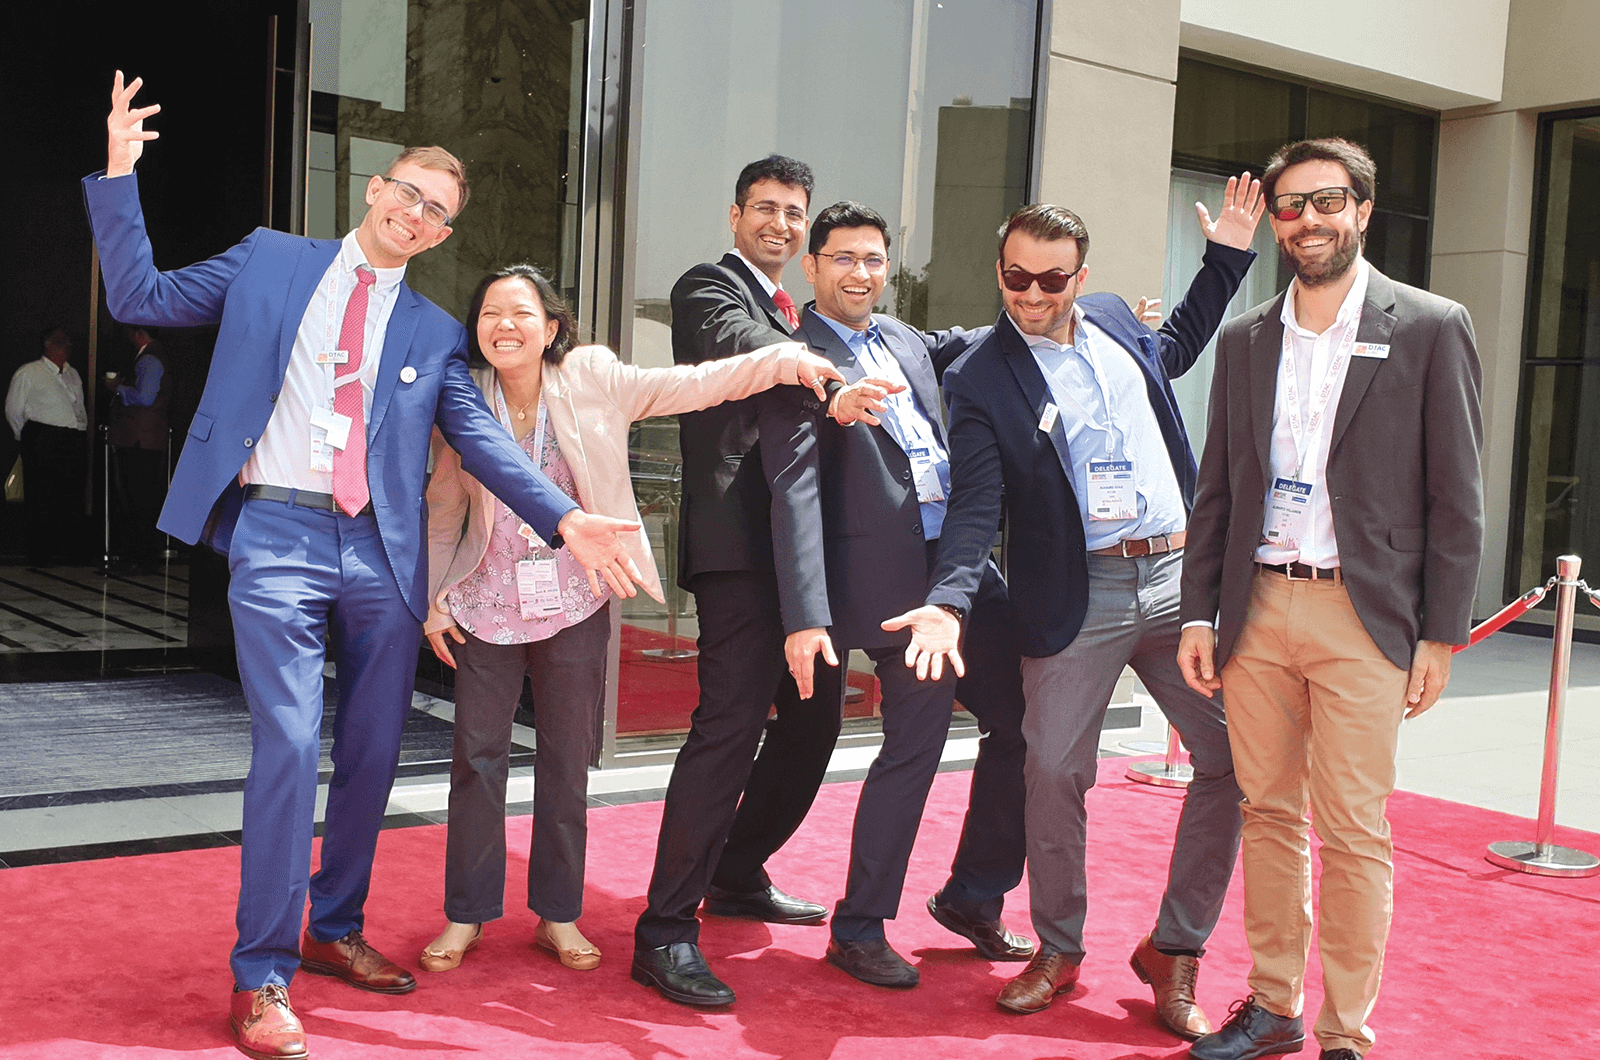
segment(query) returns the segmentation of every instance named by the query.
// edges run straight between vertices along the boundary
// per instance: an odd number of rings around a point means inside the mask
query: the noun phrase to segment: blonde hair
[[[390,165],[385,175],[390,177],[401,164],[409,164],[427,169],[446,172],[454,178],[458,189],[458,204],[452,216],[452,220],[465,209],[470,194],[465,166],[458,158],[442,147],[434,146],[415,146],[406,148]]]

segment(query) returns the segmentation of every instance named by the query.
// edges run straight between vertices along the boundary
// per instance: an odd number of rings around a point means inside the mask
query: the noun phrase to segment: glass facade
[[[1600,429],[1600,206],[1591,192],[1600,185],[1600,114],[1545,117],[1540,128],[1540,180],[1537,191],[1520,394],[1517,485],[1512,504],[1511,547],[1504,590],[1507,600],[1545,579],[1562,553],[1588,554],[1587,544],[1600,542],[1600,458],[1593,441]]]

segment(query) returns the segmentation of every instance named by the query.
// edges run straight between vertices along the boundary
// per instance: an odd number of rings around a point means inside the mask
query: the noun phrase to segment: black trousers
[[[734,890],[760,889],[770,884],[763,863],[796,831],[815,799],[841,726],[843,670],[818,663],[815,696],[802,702],[785,662],[779,600],[774,574],[753,572],[713,572],[696,576],[692,583],[699,618],[698,667],[700,698],[668,785],[648,903],[635,928],[636,945],[648,948],[698,940],[700,926],[694,912],[711,884]]]
[[[87,463],[87,433],[82,430],[54,426],[30,420],[24,426],[20,442],[23,471],[27,558],[31,565],[43,565],[59,559],[82,559],[86,523],[84,512],[84,494]]]
[[[165,451],[130,447],[116,447],[117,485],[118,545],[122,559],[139,562],[155,562],[165,549],[165,539],[156,526],[167,493],[167,455]]]
[[[883,921],[897,916],[909,860],[930,789],[940,761],[956,699],[977,718],[984,734],[973,771],[968,810],[948,881],[941,891],[946,904],[973,917],[999,918],[1005,894],[1020,882],[1025,866],[1025,745],[1021,732],[1023,701],[1017,640],[1003,582],[992,566],[987,568],[966,624],[963,645],[966,676],[957,680],[948,667],[939,682],[917,680],[899,647],[869,649],[882,689],[883,742],[863,784],[854,823],[846,894],[837,905],[830,929],[837,939],[858,940],[884,937]],[[928,542],[930,564],[937,544]]]

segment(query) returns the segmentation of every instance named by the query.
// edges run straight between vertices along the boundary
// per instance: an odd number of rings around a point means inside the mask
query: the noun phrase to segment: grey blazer
[[[1373,269],[1362,314],[1357,341],[1389,344],[1387,359],[1352,357],[1333,423],[1326,477],[1344,581],[1358,616],[1375,643],[1398,668],[1409,669],[1417,640],[1465,644],[1484,537],[1484,517],[1479,455],[1482,438],[1480,406],[1481,372],[1470,319],[1462,305],[1390,279]],[[1285,293],[1226,323],[1220,334],[1208,416],[1208,427],[1183,563],[1181,620],[1216,620],[1218,667],[1227,660],[1245,619],[1264,513]]]

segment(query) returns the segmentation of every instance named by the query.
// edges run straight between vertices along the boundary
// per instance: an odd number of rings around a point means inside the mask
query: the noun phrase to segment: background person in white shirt
[[[67,361],[72,344],[65,330],[56,327],[43,334],[44,355],[20,367],[12,377],[5,404],[6,418],[21,447],[28,564],[41,567],[57,560],[77,558],[84,522],[84,485],[87,462],[87,420],[81,376]]]

